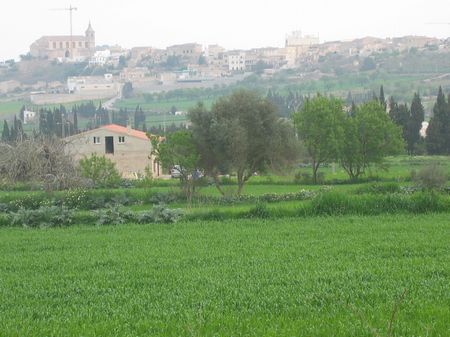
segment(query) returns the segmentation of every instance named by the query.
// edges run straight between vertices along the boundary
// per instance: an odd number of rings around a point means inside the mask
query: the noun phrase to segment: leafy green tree
[[[358,107],[354,116],[348,116],[345,121],[344,126],[344,136],[339,153],[339,162],[349,176],[351,180],[357,180],[365,171],[369,166],[374,165],[382,166],[385,156],[398,154],[402,152],[404,145],[400,128],[393,123],[385,112],[384,108],[376,102],[372,101],[364,104]]]
[[[433,108],[433,116],[431,119],[427,130],[426,143],[427,150],[429,154],[446,154],[450,153],[449,139],[450,127],[450,118],[449,107],[444,94],[441,86],[438,93],[437,100]]]
[[[162,143],[159,138],[155,136],[151,137],[153,152],[158,162],[164,167],[170,168],[176,166],[178,168],[180,175],[180,184],[190,205],[196,189],[198,180],[196,176],[199,162],[199,155],[193,139],[192,132],[185,130],[182,131],[178,131],[168,135]]]
[[[131,82],[126,82],[123,87],[122,90],[122,94],[123,98],[131,98],[133,95],[133,86]]]
[[[361,66],[360,69],[362,71],[368,71],[376,69],[376,64],[373,58],[371,57],[366,57],[363,61]]]
[[[299,138],[302,140],[312,161],[313,181],[317,184],[317,173],[319,168],[322,164],[331,162],[339,159],[339,152],[344,135],[344,129],[343,124],[345,116],[342,101],[333,97],[329,98],[318,94],[316,97],[306,100],[302,110],[294,114],[294,120],[298,133]]]
[[[94,153],[90,157],[86,157],[80,160],[79,164],[81,171],[81,175],[86,178],[91,179],[95,186],[102,187],[116,187],[120,182],[121,178],[119,173],[114,163],[110,159],[103,156],[99,156]]]
[[[262,98],[252,91],[240,90],[229,96],[219,99],[209,112],[201,103],[194,109],[190,111],[190,116],[194,138],[199,150],[202,167],[206,170],[207,174],[213,177],[220,192],[224,193],[218,182],[219,173],[236,172],[238,184],[237,195],[241,194],[244,184],[257,172],[264,171],[268,167],[273,156],[274,146],[276,139],[278,118],[275,106],[266,99]]]
[[[417,145],[420,141],[420,132],[425,116],[424,112],[424,108],[421,101],[420,95],[417,93],[415,93],[411,106],[410,113],[410,117],[407,123],[405,135],[406,140],[407,144],[407,150],[410,155],[413,154]]]
[[[123,55],[122,54],[119,58],[118,67],[119,69],[123,69],[123,68],[127,67],[127,60],[125,56]]]

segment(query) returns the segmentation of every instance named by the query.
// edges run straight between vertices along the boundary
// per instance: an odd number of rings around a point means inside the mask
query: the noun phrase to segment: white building
[[[295,31],[286,36],[285,45],[285,54],[287,65],[291,67],[295,66],[298,62],[299,58],[303,55],[307,54],[311,47],[320,43],[319,37],[312,35],[303,35],[301,31]]]
[[[34,121],[36,117],[36,112],[27,110],[26,109],[23,113],[23,119],[24,117],[23,123],[26,124],[27,124]]]
[[[301,31],[299,29],[298,31],[294,31],[286,36],[286,41],[285,45],[286,47],[293,46],[309,46],[317,44],[321,43],[320,42],[319,37],[314,35],[303,35]]]
[[[231,71],[244,71],[246,68],[246,53],[243,51],[231,51],[227,53],[226,52],[226,57],[228,65],[228,70]]]
[[[111,56],[111,52],[108,48],[107,50],[100,51],[96,51],[91,59],[90,58],[89,64],[92,65],[96,65],[103,66],[107,64],[110,60]]]
[[[69,93],[87,93],[91,94],[112,95],[116,95],[120,90],[120,86],[114,80],[112,74],[106,74],[103,76],[95,76],[73,77],[69,77],[67,81],[67,88]]]

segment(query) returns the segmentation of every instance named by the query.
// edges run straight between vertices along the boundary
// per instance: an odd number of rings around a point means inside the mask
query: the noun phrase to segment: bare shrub
[[[83,183],[76,169],[72,156],[66,152],[65,143],[58,139],[33,138],[11,144],[4,143],[0,143],[0,178],[2,182],[12,184],[22,182],[39,183],[48,191],[65,189],[82,185]]]

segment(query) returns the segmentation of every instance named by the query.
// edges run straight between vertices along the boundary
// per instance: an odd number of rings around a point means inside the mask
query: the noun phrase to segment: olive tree
[[[255,173],[263,171],[269,167],[270,163],[277,159],[277,154],[282,155],[288,151],[279,151],[275,153],[280,148],[276,146],[279,142],[280,137],[279,133],[284,131],[284,125],[279,122],[276,107],[267,100],[248,90],[238,90],[229,96],[221,98],[215,103],[209,112],[201,103],[194,109],[190,111],[190,117],[192,124],[193,137],[199,153],[201,166],[214,180],[219,191],[224,194],[220,186],[219,173],[236,173],[238,186],[237,194],[240,195],[245,184]],[[289,146],[291,142],[286,142],[285,146]]]

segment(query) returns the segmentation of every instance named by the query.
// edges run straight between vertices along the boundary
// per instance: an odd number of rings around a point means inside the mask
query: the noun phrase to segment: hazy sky
[[[74,13],[74,34],[83,34],[90,19],[96,32],[97,44],[118,44],[125,47],[142,46],[151,46],[163,48],[169,45],[188,42],[196,42],[204,44],[220,44],[228,49],[270,46],[283,46],[286,33],[299,29],[306,33],[319,34],[321,41],[356,38],[366,36],[388,37],[414,34],[441,37],[450,37],[450,25],[430,25],[429,22],[450,22],[450,0],[379,0],[375,1],[357,0],[262,0],[258,1],[232,0],[167,0],[163,1],[149,0],[73,0],[72,5],[78,7],[78,11]],[[0,59],[15,58],[28,52],[30,44],[42,35],[69,35],[69,12],[50,10],[54,8],[68,7],[71,2],[62,0],[14,0],[3,3],[0,10]]]

